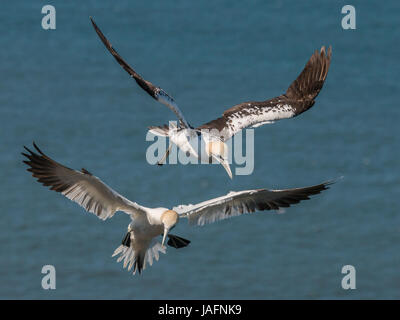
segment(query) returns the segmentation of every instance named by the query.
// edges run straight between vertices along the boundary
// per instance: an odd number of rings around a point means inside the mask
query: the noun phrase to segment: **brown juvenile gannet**
[[[179,126],[152,126],[148,128],[153,134],[167,137],[183,151],[189,153],[198,158],[197,152],[190,143],[194,140],[197,145],[201,135],[206,143],[205,151],[210,159],[214,159],[223,165],[231,179],[232,173],[229,166],[227,146],[225,142],[238,132],[245,128],[253,128],[279,120],[297,116],[314,106],[315,99],[322,88],[330,66],[332,52],[331,47],[326,51],[323,45],[319,52],[315,51],[298,77],[292,83],[284,94],[268,100],[244,102],[224,111],[222,117],[213,120],[195,128],[188,123],[172,97],[161,88],[144,79],[137,73],[128,64],[117,52],[90,16],[93,27],[103,43],[116,60],[147,93],[155,99],[165,105],[174,112],[179,121]],[[167,157],[171,149],[171,143],[166,153],[159,162],[160,166]]]
[[[133,273],[141,272],[147,264],[152,265],[154,259],[158,260],[159,252],[166,253],[165,241],[168,236],[167,244],[175,248],[186,247],[191,241],[169,233],[175,226],[181,218],[187,218],[190,224],[202,225],[224,219],[243,214],[267,210],[277,210],[282,207],[288,207],[303,200],[308,200],[309,196],[317,194],[326,189],[335,181],[330,181],[309,187],[280,190],[259,189],[231,192],[223,196],[193,205],[180,205],[170,209],[161,207],[157,208],[149,208],[127,199],[109,187],[97,177],[84,168],[79,171],[71,169],[55,161],[46,155],[33,143],[36,152],[24,147],[29,153],[22,153],[28,160],[22,161],[29,166],[28,170],[39,182],[82,206],[85,210],[94,214],[103,220],[110,218],[118,211],[126,212],[132,219],[121,245],[115,250],[112,256],[119,255],[117,262],[124,260],[123,267],[129,271],[133,268]],[[161,244],[158,240],[162,237]]]
[[[327,76],[331,60],[331,46],[326,53],[325,46],[321,47],[320,52],[315,51],[298,77],[292,83],[284,94],[268,100],[244,102],[224,111],[222,117],[213,120],[195,128],[188,123],[172,97],[161,88],[154,85],[140,76],[117,52],[90,16],[93,27],[103,43],[117,61],[130,75],[137,83],[143,89],[152,97],[165,105],[174,112],[179,121],[179,126],[152,126],[148,129],[155,135],[167,137],[183,151],[199,158],[197,151],[193,148],[192,143],[199,145],[198,140],[202,137],[205,143],[205,151],[210,160],[214,159],[223,165],[231,179],[232,173],[229,166],[227,146],[225,142],[244,128],[253,128],[279,120],[295,117],[309,109],[313,106]],[[159,162],[160,166],[168,156],[171,149],[171,143],[166,153]]]

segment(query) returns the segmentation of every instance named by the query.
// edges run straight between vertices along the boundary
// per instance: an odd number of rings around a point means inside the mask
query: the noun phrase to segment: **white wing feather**
[[[34,146],[39,153],[38,154],[25,147],[29,154],[23,153],[30,161],[23,161],[29,165],[28,171],[32,172],[33,177],[37,178],[39,182],[55,191],[59,192],[69,199],[77,203],[87,211],[97,215],[100,219],[104,220],[113,216],[116,211],[123,211],[131,215],[145,214],[144,208],[134,202],[127,199],[109,187],[98,178],[90,173],[86,170],[82,168],[82,172],[68,168],[58,163],[47,156],[34,144]]]
[[[277,210],[282,207],[288,207],[303,200],[308,200],[311,195],[317,194],[324,190],[328,189],[328,186],[334,182],[330,181],[317,185],[308,187],[282,190],[276,190],[258,189],[235,192],[231,192],[224,196],[213,199],[194,205],[181,205],[173,208],[180,216],[188,219],[191,224],[203,225],[207,223],[212,223],[216,221],[240,215],[257,211],[272,210]]]

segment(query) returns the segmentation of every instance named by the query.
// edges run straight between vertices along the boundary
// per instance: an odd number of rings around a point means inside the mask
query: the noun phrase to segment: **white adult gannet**
[[[223,196],[193,205],[180,205],[171,209],[165,208],[148,208],[131,201],[121,195],[109,187],[98,178],[83,168],[79,171],[71,169],[53,160],[46,155],[33,143],[34,147],[38,153],[24,147],[30,153],[22,153],[28,160],[22,161],[29,166],[28,170],[39,182],[82,206],[87,211],[93,213],[103,220],[110,218],[118,211],[126,212],[132,219],[121,245],[114,252],[112,256],[119,255],[117,262],[124,260],[123,267],[140,273],[146,267],[146,263],[152,265],[153,259],[158,260],[160,252],[165,253],[166,248],[164,245],[167,235],[169,239],[167,244],[175,248],[185,247],[191,242],[168,232],[175,227],[180,218],[187,218],[191,224],[202,225],[242,214],[266,210],[277,210],[282,207],[288,207],[301,201],[309,199],[309,196],[317,194],[328,188],[332,181],[308,187],[282,190],[275,190],[259,189],[231,192]],[[160,244],[158,236],[163,237]]]
[[[216,119],[195,128],[190,125],[172,97],[161,88],[144,79],[130,67],[127,63],[117,52],[95,23],[90,16],[93,27],[103,43],[116,60],[147,93],[173,111],[179,120],[179,126],[170,127],[169,125],[148,127],[153,134],[167,137],[182,150],[189,153],[198,158],[198,154],[191,144],[198,145],[201,137],[205,143],[205,151],[210,159],[214,159],[223,165],[231,179],[232,173],[229,166],[228,157],[228,148],[225,142],[244,128],[253,128],[279,120],[297,116],[309,109],[313,106],[327,76],[331,60],[331,47],[326,51],[323,45],[320,52],[315,51],[298,77],[289,87],[285,93],[269,100],[244,102],[224,111],[222,117]],[[171,148],[171,143],[166,153],[159,163],[160,165],[167,158]]]

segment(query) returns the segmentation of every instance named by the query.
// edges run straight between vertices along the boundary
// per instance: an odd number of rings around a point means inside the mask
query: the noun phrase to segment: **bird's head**
[[[164,246],[164,244],[166,237],[168,233],[177,223],[179,219],[179,215],[175,211],[171,210],[166,210],[161,216],[161,222],[163,223],[164,229],[163,237],[162,242],[162,246]]]
[[[206,146],[205,150],[208,156],[212,159],[214,159],[220,163],[225,169],[231,179],[232,179],[232,173],[229,164],[228,157],[229,151],[228,147],[226,143],[220,140],[216,140],[218,141],[211,141],[206,144]]]
[[[206,151],[208,155],[209,156],[214,155],[219,156],[222,158],[226,158],[228,153],[228,148],[226,144],[222,141],[216,140],[218,141],[211,141],[206,144],[205,152]]]

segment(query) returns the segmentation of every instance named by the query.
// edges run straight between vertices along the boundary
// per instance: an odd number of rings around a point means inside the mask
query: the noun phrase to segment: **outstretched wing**
[[[183,126],[188,127],[188,124],[179,108],[172,97],[167,94],[164,90],[159,87],[157,87],[150,82],[144,79],[130,67],[128,63],[122,58],[112,46],[111,44],[98,27],[92,18],[93,17],[89,17],[96,32],[105,46],[108,50],[122,67],[126,71],[131,75],[141,88],[145,90],[148,94],[158,101],[165,105],[174,112],[180,121]]]
[[[240,215],[257,211],[272,210],[277,210],[282,207],[289,207],[290,205],[298,203],[303,200],[308,200],[311,195],[319,194],[322,191],[328,189],[330,184],[334,183],[332,180],[321,184],[308,187],[282,190],[270,190],[264,189],[250,190],[235,192],[231,192],[224,196],[213,199],[194,205],[183,205],[173,208],[180,216],[188,218],[191,224],[203,225],[207,223],[212,223],[216,221]]]
[[[242,103],[231,108],[225,111],[222,117],[211,121],[197,128],[200,130],[206,129],[208,130],[217,129],[224,140],[228,139],[241,130],[248,127],[256,127],[282,119],[291,118],[296,116],[304,112],[313,106],[316,98],[323,86],[325,80],[327,76],[331,60],[332,51],[330,46],[326,54],[324,45],[319,52],[317,50],[311,57],[303,70],[294,82],[290,85],[285,94],[268,100],[259,102],[255,101]]]
[[[96,214],[100,219],[104,220],[114,215],[116,211],[123,211],[133,216],[146,213],[141,206],[125,198],[109,187],[98,178],[86,170],[77,171],[64,166],[58,163],[47,156],[33,143],[34,146],[38,153],[32,151],[26,147],[24,147],[29,153],[22,153],[28,160],[22,161],[29,166],[28,171],[32,172],[32,176],[45,186],[51,187],[50,189],[61,193],[69,199],[77,203],[87,211]]]

